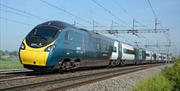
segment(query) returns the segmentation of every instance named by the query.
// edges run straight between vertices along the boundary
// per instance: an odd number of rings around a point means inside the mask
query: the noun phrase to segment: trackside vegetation
[[[23,67],[23,66],[20,62],[18,58],[14,58],[12,59],[0,60],[0,69],[22,69]]]
[[[15,51],[9,52],[11,51],[4,51],[0,50],[0,69],[22,69],[23,67],[23,66],[20,62],[18,58],[17,52]]]
[[[180,91],[180,58],[178,59],[176,59],[174,65],[171,67],[166,67],[162,70],[161,74],[157,75],[147,79],[142,79],[138,82],[137,86],[132,90],[135,91]]]

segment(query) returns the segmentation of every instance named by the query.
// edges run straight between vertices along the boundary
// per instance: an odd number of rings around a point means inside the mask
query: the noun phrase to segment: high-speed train
[[[46,22],[38,25],[33,28],[25,38],[22,42],[22,43],[19,50],[19,58],[21,62],[24,66],[26,68],[34,70],[56,70],[54,69],[63,70],[67,70],[76,69],[80,67],[103,66],[115,66],[129,64],[153,63],[154,63],[163,61],[158,53],[154,53],[150,51],[148,51],[142,48],[137,48],[127,43],[122,42],[102,35],[94,32],[89,31],[85,29],[78,28],[66,23],[58,21],[48,21]]]

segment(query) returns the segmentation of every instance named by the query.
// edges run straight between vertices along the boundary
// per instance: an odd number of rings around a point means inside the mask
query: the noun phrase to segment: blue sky
[[[26,35],[34,26],[43,22],[50,20],[58,20],[73,24],[75,20],[78,24],[75,26],[86,28],[92,31],[92,25],[76,17],[74,17],[64,12],[51,7],[44,3],[39,0],[0,0],[0,3],[7,6],[27,12],[45,19],[46,20],[42,20],[35,17],[29,16],[23,13],[17,12],[6,7],[0,6],[0,50],[18,50],[19,46]],[[125,27],[119,27],[115,29],[130,29],[132,24],[132,17],[136,19],[139,22],[147,26],[148,27],[137,27],[137,29],[149,29],[154,27],[154,16],[150,7],[147,0],[95,0],[109,10],[115,15],[128,24],[124,23],[115,18],[98,6],[91,0],[43,0],[66,10],[71,13],[88,21],[92,22],[93,20],[99,23],[98,25],[102,25],[107,27],[100,27],[94,29],[110,29],[110,27],[112,20],[116,22]],[[162,26],[157,26],[160,28],[170,28],[170,38],[172,42],[173,46],[171,48],[171,52],[175,53],[176,52],[180,54],[180,0],[150,0],[158,18],[158,19]],[[108,35],[109,36],[124,41],[134,44],[134,42],[138,42],[140,46],[147,44],[159,44],[163,44],[161,45],[167,44],[167,40],[166,35],[168,34],[139,34],[140,38],[130,34],[121,34],[115,37]],[[158,48],[147,48],[150,50],[167,51],[165,47],[160,47]],[[15,22],[9,21],[10,20],[19,21],[24,23],[31,24],[29,25],[23,24]],[[20,15],[15,14],[11,13],[14,12],[20,14]],[[140,26],[137,22],[135,25]],[[174,50],[176,45],[176,51]]]

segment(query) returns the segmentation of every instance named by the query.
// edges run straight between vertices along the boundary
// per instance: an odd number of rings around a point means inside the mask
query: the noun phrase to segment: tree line
[[[11,58],[17,58],[18,54],[18,52],[16,51],[9,51],[5,50],[7,51],[0,50],[0,60],[5,60]]]

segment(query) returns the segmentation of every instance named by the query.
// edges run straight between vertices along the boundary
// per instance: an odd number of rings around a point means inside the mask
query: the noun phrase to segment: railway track
[[[46,73],[42,72],[36,72],[28,70],[26,71],[17,71],[16,69],[14,73],[14,70],[12,70],[10,71],[6,72],[8,71],[0,71],[0,82],[6,81],[19,80],[27,79],[37,77],[41,77],[42,75],[42,77],[46,75],[46,76],[49,75],[55,75],[60,73],[56,71],[52,72],[44,72]],[[107,68],[108,67],[100,67],[102,68],[98,67],[94,67],[94,68],[89,69],[91,68],[85,68],[77,70],[78,71],[82,71],[95,70]],[[66,71],[63,73],[70,73],[73,71]]]
[[[20,71],[18,72],[17,70],[16,72],[12,72],[0,73],[0,81],[7,79],[9,80],[14,78],[19,77],[27,76],[30,75],[28,76],[35,74],[35,72],[33,71]]]
[[[0,70],[0,75],[9,74],[16,74],[25,73],[32,72],[32,70],[24,69],[2,69],[4,70]]]
[[[34,83],[30,82],[28,83],[15,86],[10,87],[0,88],[1,91],[13,91],[28,90],[36,91],[43,90],[43,91],[46,90],[52,91],[61,90],[63,91],[67,89],[79,86],[90,83],[95,82],[106,79],[117,76],[133,72],[145,69],[152,67],[162,65],[160,64],[152,64],[148,65],[141,65],[128,67],[124,67],[116,68],[104,71],[91,73],[87,74],[89,72],[82,74],[81,75],[79,71],[79,75],[71,75],[67,76],[66,74],[62,74],[62,77],[59,77],[55,79],[50,75],[47,76],[53,78],[50,80],[35,82]],[[74,74],[73,72],[72,74]],[[59,75],[61,75],[60,73]]]
[[[31,70],[13,70],[3,71],[4,70],[0,71],[0,82],[5,81],[20,80],[32,78],[39,76],[38,77],[46,75],[55,75],[60,73],[58,72],[49,72],[43,73],[39,72],[35,72]],[[81,71],[96,70],[101,69],[99,70],[103,69],[107,69],[107,67],[105,66],[101,66],[103,67],[92,67],[94,68],[90,67],[92,68],[86,67],[88,68],[82,68],[76,71],[79,71],[77,72]],[[63,73],[69,73],[70,72],[71,74],[71,71],[67,71]]]

